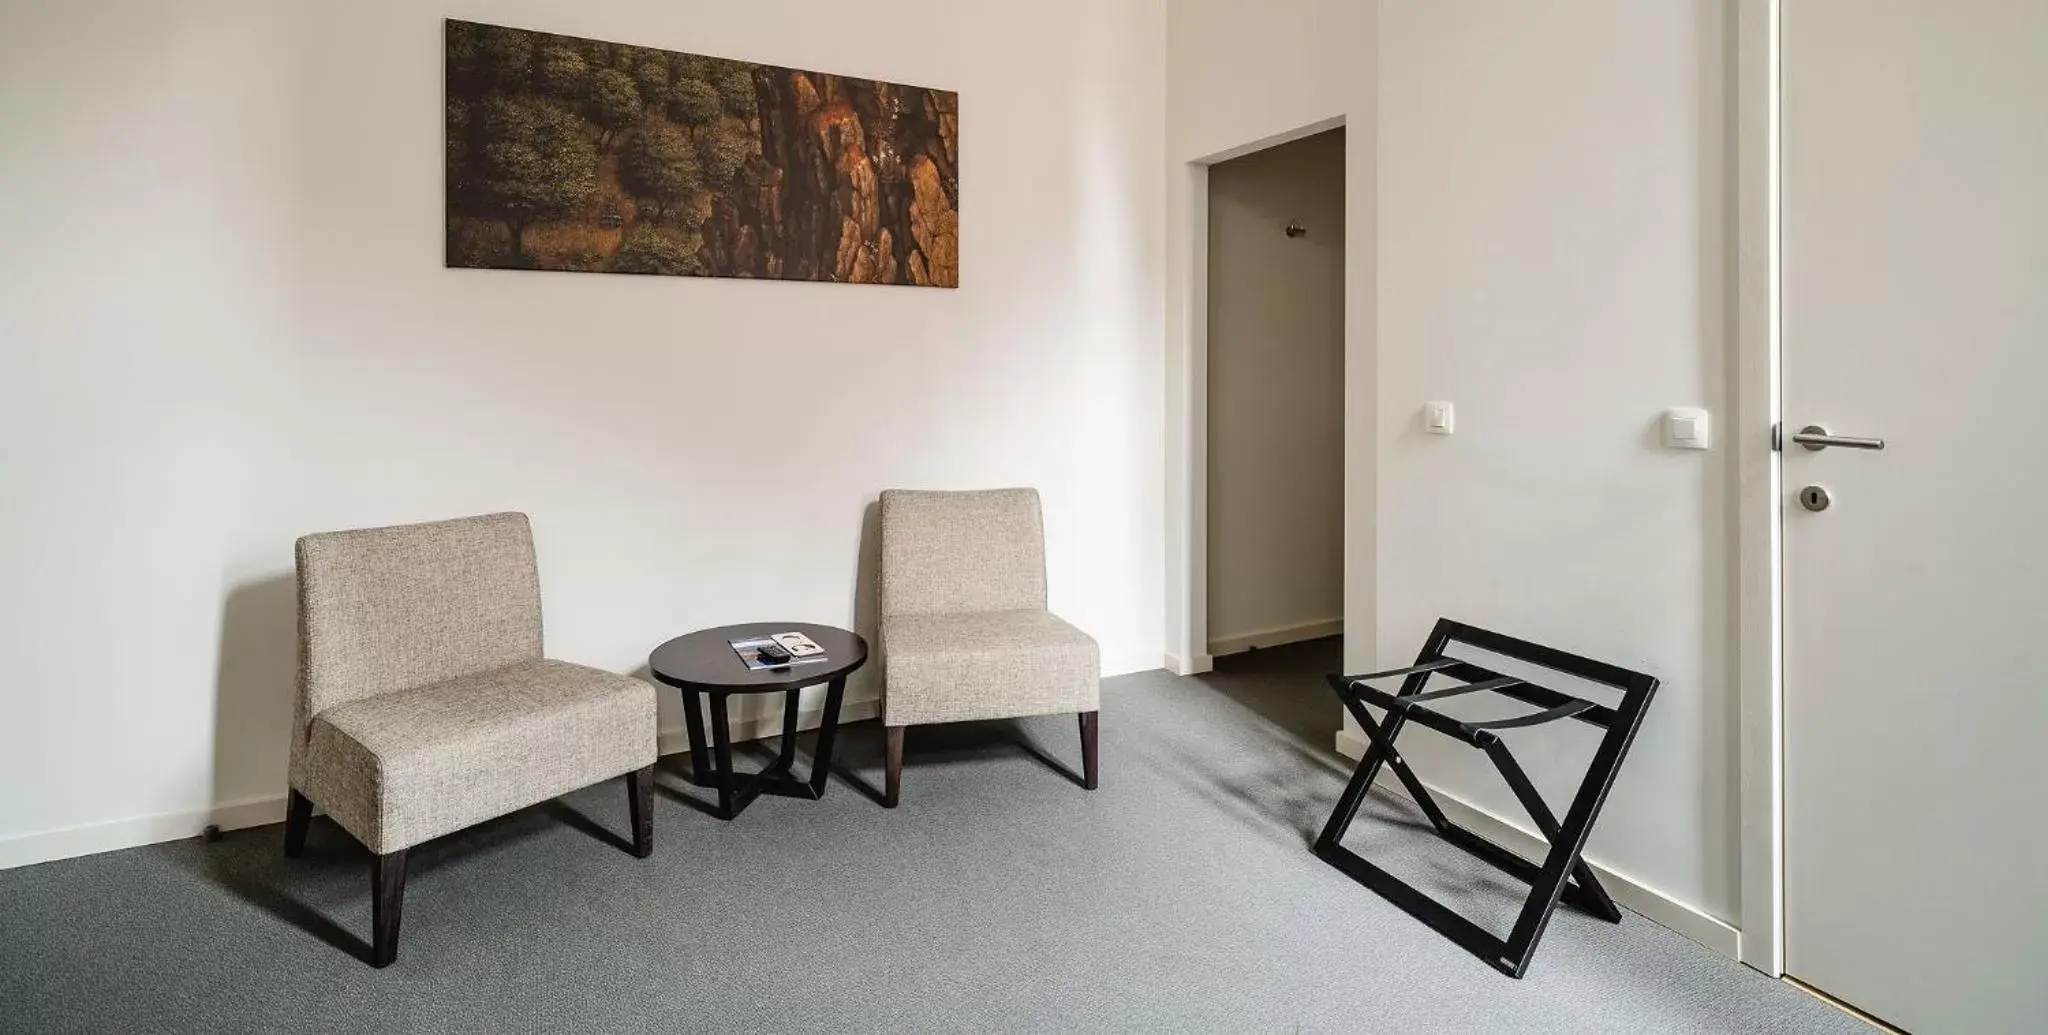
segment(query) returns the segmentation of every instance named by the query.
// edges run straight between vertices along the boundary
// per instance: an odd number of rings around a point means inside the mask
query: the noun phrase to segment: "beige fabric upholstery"
[[[530,661],[421,688],[361,699],[324,711],[313,720],[307,739],[304,794],[377,853],[395,851],[654,763],[655,696],[651,687],[637,680],[560,661]]]
[[[311,535],[298,542],[301,647],[300,686],[291,752],[291,784],[374,852],[386,854],[653,763],[656,752],[654,688],[641,680],[542,658],[539,590],[529,527],[523,514],[501,514],[411,526]]]
[[[301,719],[356,698],[411,688],[542,656],[541,612],[537,572],[528,521],[524,514],[509,513],[407,526],[326,533],[300,538],[296,550],[300,600],[301,677],[307,711]]]
[[[1095,640],[1047,611],[988,612],[953,615],[911,615],[885,619],[886,724],[895,726],[1098,710],[1100,662]]]
[[[965,492],[885,491],[881,498],[881,638],[885,725],[898,726],[1098,710],[1100,654],[1094,639],[1047,611],[1042,521],[1038,494],[1029,488]]]
[[[964,613],[1047,608],[1047,597],[1040,502],[1033,488],[958,492],[888,490],[881,495],[881,615]]]

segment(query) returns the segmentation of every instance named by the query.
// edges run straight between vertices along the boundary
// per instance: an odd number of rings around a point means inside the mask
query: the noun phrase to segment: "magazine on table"
[[[731,640],[728,643],[749,670],[756,671],[785,668],[795,665],[825,662],[828,658],[823,648],[800,632],[785,632],[762,636]],[[779,647],[790,655],[788,661],[771,661],[761,656],[762,648],[771,645]]]

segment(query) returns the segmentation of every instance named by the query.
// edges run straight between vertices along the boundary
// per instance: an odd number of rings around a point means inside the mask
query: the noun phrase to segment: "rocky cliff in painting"
[[[958,283],[958,97],[951,92],[451,20],[446,25],[447,264],[451,266],[736,277],[957,287]]]

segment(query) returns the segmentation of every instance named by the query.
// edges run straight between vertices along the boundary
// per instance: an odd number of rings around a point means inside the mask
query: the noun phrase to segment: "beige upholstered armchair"
[[[886,734],[886,806],[898,804],[906,727],[915,725],[1079,712],[1086,789],[1098,786],[1099,653],[1096,641],[1048,611],[1041,508],[1036,490],[1019,488],[964,492],[885,490],[880,499],[880,633],[884,682],[883,717]]]
[[[302,853],[313,804],[377,855],[372,864],[373,922],[372,965],[384,967],[395,959],[407,850],[417,844],[609,778],[628,775],[635,855],[650,854],[652,766],[656,758],[656,693],[647,682],[543,658],[539,586],[529,524],[524,514],[509,513],[398,527],[327,533],[301,538],[296,548],[300,618],[300,675],[290,759],[285,855]]]

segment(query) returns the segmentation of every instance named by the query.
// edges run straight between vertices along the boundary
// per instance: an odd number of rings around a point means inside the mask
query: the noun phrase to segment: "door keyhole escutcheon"
[[[1819,512],[1827,510],[1832,502],[1831,493],[1825,487],[1818,485],[1808,485],[1799,491],[1799,501],[1803,508],[1812,512]]]

